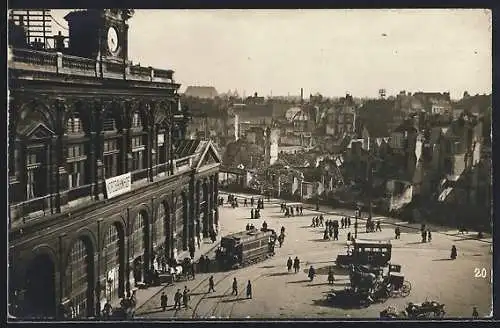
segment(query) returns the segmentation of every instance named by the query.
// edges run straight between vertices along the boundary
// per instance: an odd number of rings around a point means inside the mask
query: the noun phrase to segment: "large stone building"
[[[133,10],[75,10],[65,17],[69,24],[70,47],[58,52],[49,50],[35,51],[23,40],[22,26],[12,25],[18,31],[15,46],[10,46],[9,75],[9,168],[9,300],[12,315],[23,317],[60,317],[69,311],[71,317],[96,316],[106,299],[116,300],[129,294],[139,283],[149,283],[154,257],[160,255],[180,259],[186,256],[189,246],[197,244],[195,239],[207,237],[211,229],[217,230],[218,213],[216,203],[220,157],[210,141],[184,140],[187,121],[177,93],[179,86],[173,79],[173,71],[132,65],[127,57],[128,20]]]

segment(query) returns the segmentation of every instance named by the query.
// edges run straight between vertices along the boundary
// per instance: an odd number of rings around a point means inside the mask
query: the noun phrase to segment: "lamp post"
[[[360,217],[360,215],[361,211],[359,205],[357,209],[355,212],[355,216],[354,231],[354,236],[355,234],[354,238],[357,239],[358,227],[358,217]]]

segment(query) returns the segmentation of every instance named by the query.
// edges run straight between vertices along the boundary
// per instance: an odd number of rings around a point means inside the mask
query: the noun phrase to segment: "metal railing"
[[[81,57],[72,56],[60,53],[33,50],[29,49],[11,48],[12,55],[9,59],[8,66],[11,69],[19,69],[27,71],[46,71],[55,72],[61,74],[79,76],[94,76],[104,78],[149,81],[159,83],[163,83],[172,84],[176,82],[173,79],[174,70],[157,69],[153,68],[121,63],[117,63]]]

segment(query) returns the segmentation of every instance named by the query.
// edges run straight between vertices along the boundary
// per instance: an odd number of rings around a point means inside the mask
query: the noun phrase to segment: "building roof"
[[[177,158],[182,158],[190,156],[195,154],[196,151],[201,142],[201,140],[193,139],[195,140],[184,140],[176,141],[174,144],[174,153]]]
[[[188,86],[185,92],[184,91],[184,95],[192,97],[203,98],[207,98],[211,99],[217,97],[218,95],[217,91],[215,87],[209,86]]]

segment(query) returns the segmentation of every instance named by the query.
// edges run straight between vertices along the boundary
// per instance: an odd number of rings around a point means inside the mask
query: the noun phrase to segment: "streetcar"
[[[387,266],[391,258],[392,252],[392,245],[390,241],[366,240],[356,239],[352,242],[353,250],[349,249],[347,254],[338,254],[336,261],[336,265],[345,267],[351,264],[366,265],[371,265],[377,267],[383,267]]]
[[[253,229],[249,231],[243,231],[226,236],[221,238],[220,246],[216,253],[216,258],[220,266],[224,269],[234,269],[262,261],[274,255],[275,235],[274,230]]]

